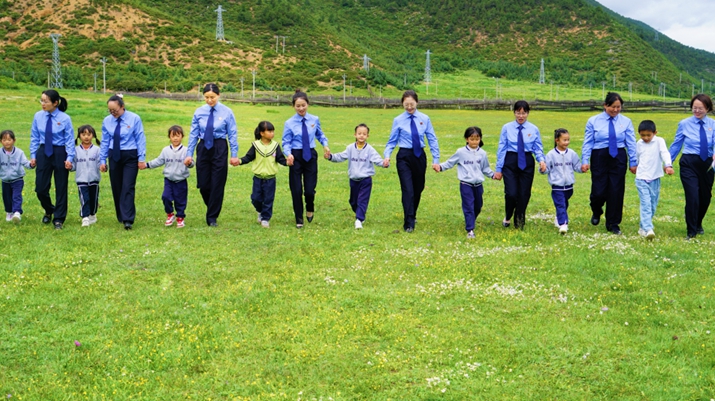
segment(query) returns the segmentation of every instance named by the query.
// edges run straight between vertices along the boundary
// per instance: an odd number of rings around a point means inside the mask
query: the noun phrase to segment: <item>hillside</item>
[[[46,82],[51,56],[50,32],[60,32],[64,87],[85,88],[93,86],[93,74],[102,72],[101,57],[108,57],[107,87],[119,90],[159,90],[186,91],[207,80],[228,83],[228,90],[238,90],[241,77],[249,88],[252,77],[251,70],[256,69],[258,89],[287,90],[296,87],[332,87],[341,90],[343,73],[357,85],[390,85],[403,90],[423,80],[426,49],[432,52],[432,72],[476,69],[489,76],[538,81],[540,59],[545,58],[548,82],[600,86],[602,81],[612,84],[614,74],[619,91],[633,81],[634,89],[649,92],[662,81],[675,88],[683,71],[684,86],[696,81],[703,72],[684,72],[683,63],[674,62],[602,9],[593,7],[584,0],[504,0],[451,0],[443,3],[424,0],[268,0],[226,1],[222,3],[226,42],[215,41],[216,2],[205,0],[129,0],[52,0],[43,4],[24,0],[0,0],[0,50],[3,56],[0,74],[41,85]],[[362,70],[362,54],[371,57],[370,74]],[[276,50],[276,36],[287,36],[285,54],[281,46]],[[658,79],[652,76],[653,65],[658,66]]]

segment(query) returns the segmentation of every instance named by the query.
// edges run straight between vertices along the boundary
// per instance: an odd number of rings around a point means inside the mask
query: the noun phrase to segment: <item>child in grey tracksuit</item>
[[[468,238],[475,238],[474,231],[476,219],[480,213],[483,205],[483,189],[482,184],[485,180],[485,176],[493,179],[494,173],[490,168],[486,152],[482,148],[483,144],[482,137],[482,132],[480,128],[475,126],[467,128],[463,137],[467,140],[467,145],[457,150],[457,152],[445,162],[439,165],[439,171],[444,171],[450,169],[456,164],[458,167],[458,178],[460,182],[460,191],[462,202],[462,208],[465,220],[465,227]]]
[[[558,227],[561,234],[565,234],[568,230],[568,216],[567,212],[570,198],[573,194],[573,185],[575,182],[575,172],[581,173],[581,163],[580,158],[575,151],[568,149],[570,141],[570,135],[566,129],[561,128],[554,131],[555,148],[547,153],[545,162],[547,169],[541,174],[548,174],[548,181],[552,188],[552,197],[556,211],[556,218],[554,224]]]
[[[76,172],[75,179],[78,189],[80,204],[80,216],[82,219],[82,226],[86,227],[97,222],[96,214],[98,209],[99,187],[99,183],[101,179],[99,154],[100,152],[100,142],[93,127],[89,125],[84,125],[78,128],[78,134],[75,143],[81,142],[75,149],[76,154],[72,168],[72,170]],[[96,142],[96,147],[92,142]]]
[[[356,217],[355,226],[356,229],[361,229],[365,219],[371,193],[372,183],[372,176],[376,173],[373,165],[382,165],[383,161],[378,152],[370,145],[366,141],[369,136],[369,128],[364,124],[359,124],[355,129],[355,134],[356,142],[347,146],[346,151],[339,153],[334,153],[327,157],[331,161],[337,163],[348,160],[348,175],[350,179],[350,194],[349,203]]]
[[[168,134],[171,144],[163,149],[159,157],[147,163],[147,168],[156,168],[164,165],[163,173],[164,177],[164,190],[162,196],[162,200],[164,204],[167,215],[165,226],[172,226],[175,220],[178,228],[184,227],[185,211],[187,203],[188,193],[188,186],[187,179],[190,175],[189,168],[195,166],[193,162],[187,167],[184,163],[187,154],[187,150],[182,144],[184,134],[183,130],[180,126],[176,125],[168,129]]]
[[[0,179],[2,182],[2,193],[3,201],[6,213],[6,221],[20,222],[22,212],[22,191],[24,184],[25,169],[32,168],[23,151],[15,147],[15,135],[13,131],[5,130],[0,133],[0,139],[2,143],[2,150],[0,150]]]

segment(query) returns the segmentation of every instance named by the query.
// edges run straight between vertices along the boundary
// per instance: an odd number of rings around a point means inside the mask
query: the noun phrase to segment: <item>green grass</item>
[[[107,174],[101,184],[99,222],[91,228],[80,228],[76,188],[70,185],[70,217],[61,233],[39,223],[43,213],[33,193],[34,171],[26,177],[24,217],[20,226],[0,222],[0,392],[21,400],[330,399],[485,399],[708,400],[715,395],[713,317],[715,223],[712,211],[705,220],[706,235],[686,243],[682,190],[678,177],[664,177],[654,242],[638,238],[638,202],[632,174],[628,174],[622,237],[613,236],[588,223],[590,174],[579,175],[570,208],[571,232],[562,238],[552,224],[554,213],[546,177],[536,176],[525,231],[502,228],[503,183],[485,182],[485,204],[472,242],[465,237],[455,170],[439,174],[429,171],[415,234],[402,233],[399,184],[395,168],[377,171],[364,230],[355,232],[348,198],[347,165],[320,161],[315,220],[300,232],[294,228],[285,168],[280,173],[271,229],[260,228],[249,200],[252,174],[249,166],[230,168],[224,207],[217,230],[203,224],[205,210],[191,175],[186,229],[164,228],[161,170],[140,171],[137,189],[137,221],[129,233],[115,221]],[[493,165],[500,126],[514,118],[508,111],[430,110],[445,161],[462,144],[464,127],[477,124],[484,130],[485,148]],[[352,142],[352,128],[362,121],[371,126],[370,142],[382,152],[395,110],[310,108],[320,118],[334,152]],[[193,110],[201,104],[127,98],[128,108],[143,117],[152,159],[167,144],[166,129],[176,123],[188,128]],[[27,151],[31,118],[38,109],[39,90],[0,91],[0,129],[13,129],[20,136],[17,145]],[[245,154],[257,121],[268,119],[279,127],[293,113],[290,108],[232,105],[239,124],[240,155]],[[89,123],[98,128],[106,112],[105,97],[89,93],[65,91],[74,125]],[[572,147],[579,152],[587,113],[533,113],[530,117],[547,139],[554,128],[565,127],[572,132]],[[631,114],[632,120],[653,119],[668,143],[682,114]]]

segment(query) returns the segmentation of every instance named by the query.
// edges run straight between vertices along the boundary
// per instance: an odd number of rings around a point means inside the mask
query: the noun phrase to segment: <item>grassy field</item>
[[[546,177],[536,176],[525,230],[503,229],[503,183],[485,182],[485,206],[477,221],[476,240],[466,240],[455,171],[429,173],[415,233],[402,233],[399,181],[394,167],[377,171],[364,230],[353,230],[354,217],[348,205],[347,165],[320,160],[315,220],[300,231],[295,229],[285,168],[280,174],[271,229],[261,229],[250,202],[251,166],[230,167],[224,208],[217,229],[208,228],[192,170],[186,229],[164,228],[161,170],[140,171],[137,189],[137,221],[129,233],[115,221],[107,174],[101,184],[99,223],[87,229],[79,226],[77,191],[70,184],[70,217],[60,233],[40,223],[42,212],[34,193],[34,172],[28,172],[24,194],[26,211],[21,224],[0,223],[0,393],[13,400],[177,400],[289,399],[293,400],[420,399],[432,400],[499,399],[708,400],[715,397],[713,323],[715,210],[705,218],[705,235],[686,242],[682,190],[678,176],[664,178],[653,243],[638,238],[638,202],[632,174],[628,174],[622,237],[588,224],[590,175],[579,175],[570,208],[570,234],[561,237],[553,226],[554,212]],[[467,126],[479,125],[493,165],[500,126],[514,118],[508,111],[429,111],[445,159],[464,144],[462,134]],[[370,141],[381,153],[396,110],[312,108],[309,112],[319,115],[333,151],[342,151],[352,140],[353,127],[363,121],[371,127]],[[127,98],[127,108],[143,117],[151,159],[167,144],[166,129],[176,123],[188,128],[194,108],[201,104]],[[17,145],[27,152],[32,115],[39,109],[39,88],[0,92],[0,129],[12,129],[20,136]],[[289,107],[233,106],[239,125],[240,155],[246,152],[258,121],[266,119],[279,126],[293,113]],[[553,128],[564,127],[572,132],[572,147],[579,152],[588,113],[533,113],[529,120],[539,126],[548,149]],[[106,113],[105,96],[64,90],[75,127],[88,122],[98,128]],[[671,143],[680,114],[631,114],[634,123],[653,118],[667,142]]]

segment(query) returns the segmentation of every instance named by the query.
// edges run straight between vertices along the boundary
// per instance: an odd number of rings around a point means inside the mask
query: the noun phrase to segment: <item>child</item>
[[[99,188],[99,183],[101,178],[99,153],[101,148],[92,144],[93,139],[96,145],[100,145],[95,129],[89,125],[84,125],[78,128],[78,133],[75,143],[76,145],[78,140],[81,144],[75,148],[75,159],[72,170],[76,171],[75,180],[78,187],[81,208],[80,209],[80,216],[82,219],[82,227],[87,227],[97,222],[96,213],[98,208]]]
[[[356,142],[347,146],[344,152],[334,154],[326,155],[326,158],[331,161],[337,163],[348,160],[348,174],[350,181],[350,194],[349,203],[356,217],[355,224],[355,229],[362,229],[371,194],[372,182],[372,176],[376,173],[373,165],[382,165],[383,161],[378,152],[370,145],[366,141],[369,136],[369,127],[365,124],[359,124],[355,129],[355,134]]]
[[[560,128],[554,131],[554,136],[555,146],[546,156],[546,170],[541,174],[548,174],[548,181],[552,188],[552,198],[556,211],[556,217],[554,223],[562,235],[568,233],[568,212],[569,200],[573,194],[573,186],[575,182],[574,172],[581,172],[581,165],[580,158],[576,152],[568,149],[570,141],[570,134],[566,129]]]
[[[658,136],[655,123],[650,120],[644,120],[639,125],[638,131],[641,138],[636,145],[636,151],[638,162],[635,182],[640,198],[640,227],[638,233],[651,241],[655,236],[653,229],[652,219],[655,214],[658,202],[660,189],[660,177],[664,176],[662,166],[665,165],[664,171],[669,175],[673,175],[672,161],[664,140]]]
[[[0,133],[0,139],[3,148],[0,152],[0,179],[2,182],[2,189],[3,201],[6,213],[6,221],[11,221],[15,223],[19,223],[23,212],[22,207],[22,192],[24,185],[25,169],[32,168],[23,151],[15,147],[15,135],[13,131],[9,130],[5,130]]]
[[[166,227],[172,226],[175,221],[177,228],[185,227],[185,211],[187,203],[188,193],[188,188],[187,179],[190,174],[189,169],[195,165],[193,161],[187,166],[183,163],[187,155],[187,150],[182,144],[184,133],[182,127],[175,125],[168,129],[168,134],[171,144],[163,149],[159,157],[147,163],[147,168],[156,168],[165,164],[163,171],[164,178],[164,190],[162,196],[162,200],[164,204],[167,215],[165,223]]]
[[[446,162],[439,164],[438,172],[447,170],[458,164],[458,178],[460,182],[460,191],[462,202],[462,208],[465,220],[465,227],[468,239],[475,238],[474,230],[476,219],[480,213],[483,203],[483,189],[482,185],[486,176],[490,178],[494,178],[494,173],[490,168],[486,153],[483,149],[482,132],[478,126],[470,127],[465,130],[464,137],[467,141],[467,146],[458,149],[454,155]]]
[[[286,159],[279,144],[273,140],[275,128],[269,121],[261,121],[254,131],[254,141],[244,157],[239,160],[239,164],[247,164],[256,159],[252,169],[254,174],[251,198],[252,203],[258,215],[257,220],[263,228],[270,228],[269,222],[272,216],[276,185],[277,163],[286,166]]]

